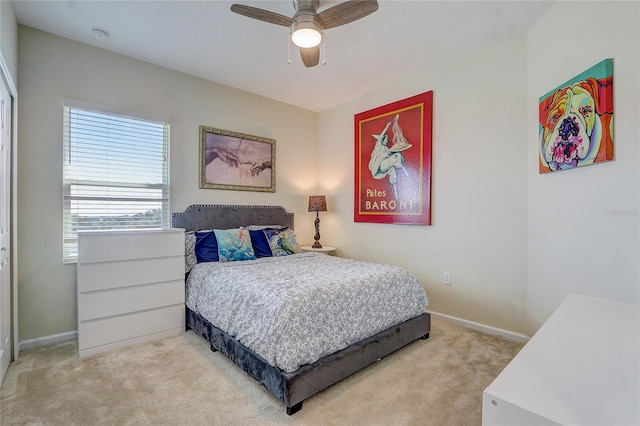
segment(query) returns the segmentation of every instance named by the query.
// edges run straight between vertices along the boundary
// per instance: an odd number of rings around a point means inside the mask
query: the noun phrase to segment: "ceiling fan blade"
[[[300,48],[300,52],[301,56],[303,62],[306,67],[311,67],[315,66],[319,63],[320,53],[320,45],[310,48]]]
[[[292,19],[288,17],[269,11],[249,6],[237,4],[233,4],[231,7],[231,11],[239,14],[245,16],[255,19],[270,23],[287,27],[290,27],[292,23]]]
[[[324,30],[343,25],[360,19],[374,12],[378,9],[378,4],[377,0],[350,0],[332,7],[323,11],[318,14],[318,18]]]

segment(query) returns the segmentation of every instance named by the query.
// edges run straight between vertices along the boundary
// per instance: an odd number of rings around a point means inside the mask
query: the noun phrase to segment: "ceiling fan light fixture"
[[[294,44],[302,48],[311,48],[319,45],[322,40],[322,26],[312,20],[304,20],[302,21],[294,22],[292,25],[292,33],[291,37]]]
[[[295,12],[292,18],[267,10],[250,6],[238,4],[231,4],[232,12],[254,19],[289,28],[291,37],[288,43],[290,64],[290,51],[292,42],[299,48],[302,61],[306,67],[316,66],[319,62],[321,49],[324,45],[323,39],[324,35],[323,31],[353,22],[371,14],[378,9],[378,0],[345,0],[318,13],[320,0],[292,0]],[[337,0],[322,0],[328,2],[334,2]]]

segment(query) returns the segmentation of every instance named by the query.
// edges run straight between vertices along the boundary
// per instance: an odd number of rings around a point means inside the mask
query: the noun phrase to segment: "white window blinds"
[[[65,106],[64,111],[64,192],[63,259],[65,263],[77,261],[77,231],[125,230],[130,229],[156,229],[169,227],[169,124],[144,120]]]

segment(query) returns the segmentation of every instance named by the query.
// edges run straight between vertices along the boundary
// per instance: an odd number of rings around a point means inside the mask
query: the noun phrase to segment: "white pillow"
[[[195,252],[195,247],[196,239],[194,231],[186,231],[185,234],[185,274],[189,272],[197,263],[197,258]]]
[[[262,230],[267,229],[283,229],[287,228],[286,226],[278,225],[250,225],[243,228],[246,229],[250,231]]]

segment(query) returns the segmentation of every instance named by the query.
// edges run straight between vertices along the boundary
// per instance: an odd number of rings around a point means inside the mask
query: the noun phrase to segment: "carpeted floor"
[[[22,352],[18,361],[11,364],[1,389],[0,404],[0,425],[266,425],[281,424],[318,425],[481,425],[482,392],[517,353],[522,345],[433,319],[430,340],[415,342],[304,402],[302,410],[293,416],[287,416],[283,405],[221,354],[211,352],[207,343],[191,331],[179,336],[82,359],[78,359],[76,340]]]

